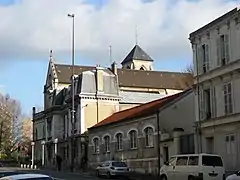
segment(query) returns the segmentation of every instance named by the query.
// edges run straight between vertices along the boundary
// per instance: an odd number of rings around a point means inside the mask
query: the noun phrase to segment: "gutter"
[[[161,154],[160,139],[160,123],[159,114],[160,112],[158,108],[157,113],[157,144],[158,152],[157,150],[158,156],[158,176],[160,176],[161,162]]]

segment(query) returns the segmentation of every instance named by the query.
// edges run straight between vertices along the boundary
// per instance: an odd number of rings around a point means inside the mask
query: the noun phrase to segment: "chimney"
[[[115,61],[111,64],[111,69],[114,74],[117,75],[117,65]]]
[[[104,68],[100,67],[100,65],[97,65],[96,68],[96,88],[97,92],[103,92],[103,69]]]
[[[36,108],[34,106],[32,109],[32,118],[33,120],[36,113]]]

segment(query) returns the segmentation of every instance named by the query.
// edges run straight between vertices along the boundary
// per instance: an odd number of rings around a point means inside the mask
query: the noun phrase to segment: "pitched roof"
[[[144,104],[128,109],[121,111],[115,113],[103,120],[97,124],[87,129],[92,129],[103,126],[119,122],[125,120],[131,119],[139,117],[143,117],[157,112],[158,109],[173,101],[178,98],[182,96],[182,97],[189,92],[190,92],[191,89],[189,89],[189,90],[169,96]]]
[[[133,60],[133,59],[137,60],[152,61],[154,60],[143,50],[142,50],[140,46],[136,45],[135,45],[128,55],[125,58],[121,63],[122,64],[126,63]]]
[[[120,88],[121,87],[137,87],[159,89],[159,88],[166,89],[170,89],[183,90],[189,88],[193,83],[193,79],[191,75],[188,73],[171,72],[155,71],[144,71],[138,70],[122,69],[118,69],[117,71],[119,83]],[[64,83],[69,84],[71,83],[70,79],[71,75],[71,66],[69,65],[59,64],[55,64],[55,66],[59,83]],[[92,70],[96,68],[97,67],[91,66],[75,66],[74,70],[76,75],[77,74],[81,74],[82,72]],[[191,78],[192,80],[189,84],[189,78]]]

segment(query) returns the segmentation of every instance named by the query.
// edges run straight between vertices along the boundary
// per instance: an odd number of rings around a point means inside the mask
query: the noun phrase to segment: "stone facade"
[[[184,94],[172,101],[159,108],[156,112],[146,116],[136,117],[133,116],[131,119],[121,119],[121,121],[104,125],[100,125],[89,129],[88,133],[89,137],[89,152],[88,154],[89,166],[93,168],[107,160],[121,160],[127,162],[131,169],[138,172],[143,173],[157,174],[158,170],[158,159],[159,161],[158,152],[159,152],[158,148],[160,147],[160,166],[163,165],[164,161],[167,161],[170,156],[183,153],[194,153],[194,133],[193,124],[195,119],[194,108],[194,93],[191,91]],[[184,144],[181,140],[186,136],[192,139],[192,144]],[[122,113],[126,113],[130,114],[134,112],[136,108],[129,109]],[[113,118],[116,122],[115,116],[121,118],[121,112],[115,114]],[[158,135],[158,123],[159,121],[160,130]],[[101,121],[104,123],[108,119]],[[182,148],[183,144],[185,147]]]
[[[240,76],[239,72],[240,66],[240,21],[239,10],[236,8],[189,35],[192,44],[193,54],[193,58],[195,73],[196,94],[195,99],[196,117],[198,128],[198,152],[216,153],[222,156],[227,170],[231,171],[239,169],[240,163],[240,151],[239,147],[240,137],[240,133],[239,129],[240,123],[240,100],[239,96],[240,84]]]

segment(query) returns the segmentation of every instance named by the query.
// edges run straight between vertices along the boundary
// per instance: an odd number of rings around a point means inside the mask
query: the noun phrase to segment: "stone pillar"
[[[34,150],[35,152],[34,145],[35,147],[35,142],[31,142],[32,150],[32,161],[31,168],[35,167],[34,166],[34,160],[35,156],[34,158],[35,155]]]
[[[174,128],[173,131],[173,139],[174,147],[174,151],[176,155],[179,154],[180,154],[180,136],[181,136],[183,131],[185,131],[181,128]]]
[[[42,166],[46,165],[45,164],[45,141],[42,141],[41,145],[42,143]]]

